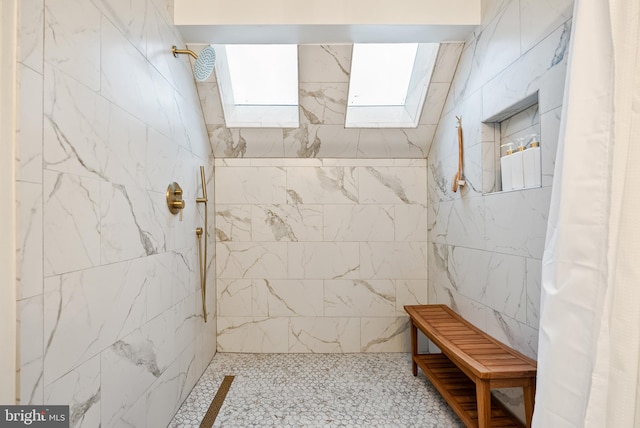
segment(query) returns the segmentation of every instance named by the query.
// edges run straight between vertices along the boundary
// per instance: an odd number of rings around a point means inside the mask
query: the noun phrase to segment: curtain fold
[[[640,368],[640,171],[640,17],[640,2],[633,0],[590,1],[576,0],[561,129],[543,265],[541,299],[541,314],[538,365],[538,385],[533,423],[534,427],[609,427],[613,428],[640,427]]]

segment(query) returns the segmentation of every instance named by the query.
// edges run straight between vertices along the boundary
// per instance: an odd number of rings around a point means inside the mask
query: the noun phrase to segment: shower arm
[[[201,284],[202,300],[204,321],[207,322],[206,295],[206,286],[207,270],[206,268],[207,262],[208,232],[208,208],[207,210],[208,202],[204,166],[200,166],[200,171],[203,194],[203,198],[196,198],[196,203],[203,203],[205,208],[204,217],[204,232],[202,228],[197,228],[196,232],[198,240],[198,247],[200,258],[200,270]],[[201,250],[201,245],[200,241],[203,234],[204,234],[204,258]]]
[[[188,54],[192,56],[193,58],[197,60],[198,59],[198,55],[194,52],[188,49],[177,49],[176,45],[172,46],[172,50],[173,56],[177,58],[177,55],[180,54]]]

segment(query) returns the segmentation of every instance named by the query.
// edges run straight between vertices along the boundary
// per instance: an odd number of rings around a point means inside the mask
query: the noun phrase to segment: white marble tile
[[[284,156],[284,144],[283,129],[279,128],[243,128],[231,130],[232,139],[234,147],[246,147],[246,153],[242,156],[251,157],[280,157]],[[229,151],[229,146],[227,141],[225,150],[225,154]],[[219,150],[213,149],[215,153]]]
[[[436,125],[422,124],[415,128],[408,128],[398,129],[390,128],[374,129],[364,128],[360,130],[360,135],[358,145],[358,158],[426,158],[432,140],[436,129]]]
[[[216,270],[217,278],[258,278],[269,277],[286,278],[287,268],[287,244],[283,242],[269,242],[261,243],[253,242],[249,243],[237,242],[225,242],[216,244]]]
[[[312,82],[316,83],[321,82],[348,82],[350,76],[352,45],[347,44],[343,45],[298,45],[298,51],[299,73],[299,81],[306,83]]]
[[[49,276],[100,265],[100,186],[98,181],[67,174],[60,174],[45,170],[44,175],[44,226],[43,230],[44,246],[44,276]]]
[[[498,157],[496,153],[496,143],[492,141],[490,142],[485,142],[481,143],[482,155],[482,193],[492,193],[498,191],[501,187],[500,171]]]
[[[217,339],[219,352],[275,353],[280,352],[287,352],[288,348],[288,318],[271,318],[267,319],[263,318],[241,317],[218,317],[217,321],[218,325]]]
[[[555,163],[557,152],[562,112],[561,106],[542,115],[540,126],[540,147],[542,178],[542,186],[551,186],[553,182],[553,177],[555,169]]]
[[[441,244],[431,243],[429,247],[429,282],[456,292],[478,302],[482,302],[487,282],[488,267],[491,259],[491,252],[462,247],[458,247]]]
[[[95,91],[100,90],[100,42],[101,14],[90,1],[78,2],[71,0],[47,0],[45,7],[45,43],[44,60]]]
[[[251,223],[252,237],[253,241],[321,241],[323,237],[323,209],[322,205],[300,204],[295,205],[253,205],[251,208]]]
[[[483,97],[482,102],[482,109],[484,118],[488,118],[502,111],[539,90],[539,112],[544,113],[560,105],[562,101],[569,41],[571,25],[566,23],[563,27],[559,28],[520,58],[513,64],[497,75],[482,88]]]
[[[428,213],[429,222],[428,233],[430,241],[441,243],[447,243],[451,245],[482,249],[486,247],[485,220],[485,198],[479,197],[472,198],[458,199],[453,201],[436,203],[432,203],[428,205],[429,215]]]
[[[150,211],[150,204],[147,192],[133,187],[107,183],[102,183],[101,190],[101,217],[100,226],[101,236],[100,243],[101,263],[106,264],[157,253],[159,248],[153,235],[152,231],[148,230],[142,218],[150,215],[141,213],[141,211]]]
[[[484,0],[481,7],[482,9],[482,26],[485,26],[497,16],[499,12],[511,2],[511,0]]]
[[[476,91],[490,79],[519,58],[520,54],[520,46],[517,42],[520,34],[520,21],[519,2],[512,1],[497,13],[496,17],[469,42],[465,46],[453,80],[453,100],[460,101]],[[445,106],[445,110],[450,110]]]
[[[397,206],[389,205],[324,205],[323,232],[324,240],[332,242],[341,241],[393,241],[395,236],[395,210]],[[425,234],[423,239],[426,239],[426,228]]]
[[[522,52],[526,52],[573,16],[573,0],[522,0],[519,2],[521,21],[521,38]]]
[[[352,204],[358,202],[358,179],[356,173],[356,168],[350,167],[318,167],[314,168],[304,167],[287,167],[287,198],[290,204]]]
[[[406,168],[400,167],[358,167],[359,183],[359,202],[363,204],[373,203],[378,204],[392,203],[395,204],[426,204],[427,187],[426,168],[420,168],[410,167]]]
[[[109,426],[119,419],[131,404],[135,402],[161,375],[173,360],[175,351],[173,334],[167,334],[174,332],[174,315],[170,311],[157,317],[125,337],[115,342],[100,354],[101,392],[101,418],[104,425]]]
[[[228,241],[251,241],[252,231],[251,225],[252,223],[251,213],[252,205],[239,205],[215,204],[215,232],[216,240],[221,242]]]
[[[118,420],[114,422],[111,426],[115,428],[135,428],[146,427],[146,394],[143,394],[140,398],[129,407]]]
[[[63,377],[51,379],[47,373],[47,383],[45,389],[45,403],[52,405],[68,405],[70,409],[70,426],[76,428],[87,428],[100,426],[101,410],[101,390],[100,367],[100,358],[97,356],[65,373]]]
[[[526,304],[527,308],[526,315],[526,324],[535,329],[539,329],[541,297],[541,286],[542,264],[541,260],[528,258],[526,260]]]
[[[371,242],[363,242],[359,244],[360,248],[360,279],[427,279],[427,242],[389,242],[385,243]]]
[[[95,355],[102,350],[141,325],[145,318],[146,296],[146,268],[144,258],[128,262],[120,263],[48,278],[45,281],[44,330],[46,347],[44,364],[47,384]]]
[[[232,167],[218,167],[215,172],[215,200],[216,204],[244,204],[251,203],[274,204],[281,204],[286,202],[286,174],[284,168],[272,167],[238,168]]]
[[[524,258],[497,253],[492,253],[487,267],[486,274],[477,279],[477,285],[483,290],[481,303],[520,322],[526,322],[527,314],[527,305],[526,300],[527,294],[526,271],[526,261]],[[480,277],[480,272],[475,273]]]
[[[199,259],[197,245],[191,247],[175,250],[172,254],[173,259],[171,267],[172,271],[173,302],[177,303],[196,292],[199,292],[200,288]],[[208,269],[208,281],[214,278],[212,268]],[[211,244],[210,249],[215,248]]]
[[[114,0],[92,0],[92,2],[116,28],[124,34],[128,41],[136,47],[142,53],[146,53],[145,32],[145,24],[148,17],[148,5],[146,1]]]
[[[326,242],[307,242],[301,243],[296,242],[288,244],[288,278],[293,279],[328,279],[357,278],[360,270],[359,253],[358,243],[354,242],[344,242],[340,243]],[[276,276],[272,272],[270,276]]]
[[[324,314],[328,317],[382,317],[395,316],[396,300],[395,286],[392,280],[356,280],[326,280],[324,284]]]
[[[464,43],[457,43],[441,43],[439,49],[438,54],[431,79],[431,83],[450,83],[453,79],[462,51],[464,47]]]
[[[253,280],[254,286],[261,295],[267,295],[268,313],[268,317],[301,316],[321,316],[324,314],[323,299],[323,280],[293,280],[271,279]]]
[[[376,317],[378,318],[363,318],[361,321],[361,352],[407,352],[410,348],[410,336],[409,321],[408,317],[390,318]]]
[[[502,342],[531,358],[535,360],[537,356],[538,348],[538,330],[530,327],[496,311],[489,311],[487,314],[487,333]]]
[[[102,22],[101,29],[101,68],[100,93],[112,102],[146,123],[166,136],[173,136],[176,119],[176,108],[173,88],[133,45],[105,18]],[[122,67],[123,62],[128,67]]]
[[[39,73],[43,73],[44,29],[44,0],[24,0],[20,2],[19,25],[18,56],[18,61]]]
[[[459,293],[452,289],[446,288],[434,283],[430,282],[429,295],[429,304],[445,304],[455,311],[468,321],[480,329],[486,332],[486,321],[487,313],[491,311],[484,305]]]
[[[183,179],[185,171],[181,171],[178,167],[182,148],[168,137],[148,127],[146,141],[146,160],[144,170],[146,174],[148,188],[158,192],[166,192],[167,187],[171,182],[175,181],[184,187],[184,181]]]
[[[251,312],[254,317],[269,317],[269,301],[268,288],[264,285],[265,278],[261,279],[256,279],[252,280],[251,308]]]
[[[104,176],[112,182],[130,185],[144,186],[146,182],[145,171],[148,167],[147,150],[147,127],[141,122],[115,106],[110,106],[107,124],[107,135],[105,140],[107,157],[104,161]]]
[[[17,298],[21,299],[42,294],[43,290],[43,248],[42,244],[43,228],[42,185],[17,181],[15,186],[18,197],[16,201],[16,275]]]
[[[31,297],[17,301],[17,332],[19,339],[19,347],[18,374],[20,381],[19,400],[17,404],[26,405],[45,405],[43,393],[44,382],[43,359],[43,345],[44,341],[43,330],[43,312],[44,304],[42,295]]]
[[[162,18],[169,24],[173,23],[174,11],[174,0],[150,0],[148,4],[151,6],[155,6],[160,13]]]
[[[522,131],[530,129],[536,125],[539,125],[540,121],[540,114],[538,104],[534,104],[534,105],[500,122],[500,132],[501,140],[508,139],[514,139],[516,135],[520,135]]]
[[[336,125],[344,125],[347,101],[348,83],[307,83],[301,82],[299,85],[299,97],[300,119],[301,123]]]
[[[428,300],[428,283],[424,280],[393,280],[396,293],[396,316],[402,316],[406,315],[404,308],[405,305],[414,305],[427,304]]]
[[[357,157],[358,141],[360,133],[360,129],[345,129],[343,125],[318,125],[302,123],[297,129],[284,129],[284,138],[285,156],[290,157],[313,158],[340,157],[353,158]]]
[[[193,364],[194,356],[194,349],[183,351],[175,360],[154,383],[146,393],[145,403],[146,407],[145,418],[147,427],[157,427],[164,426],[169,422],[182,401],[183,391],[188,381],[189,367]]]
[[[43,114],[43,76],[22,64],[18,64],[18,75],[17,79],[18,91],[18,109],[16,155],[16,180],[27,181],[35,183],[42,183],[43,123],[41,119]]]
[[[289,322],[289,341],[288,352],[293,353],[344,353],[359,352],[360,334],[360,319],[356,318],[327,318],[316,317],[312,318],[291,318]]]
[[[43,157],[45,167],[49,169],[81,175],[106,178],[104,174],[105,164],[109,157],[106,140],[108,135],[109,103],[94,92],[65,75],[47,64],[45,68],[44,93],[44,110]]]
[[[207,127],[202,118],[201,106],[196,89],[191,80],[192,75],[190,70],[188,73],[188,79],[181,79],[175,84],[179,87],[174,94],[175,105],[176,123],[172,137],[179,144],[201,160],[201,164],[212,156],[211,149],[211,144],[209,140]]]
[[[173,267],[175,266],[174,257],[174,253],[170,252],[158,254],[146,258],[146,278],[147,296],[146,308],[147,320],[152,319],[161,314],[169,310],[176,301],[175,278],[175,273]]]
[[[431,163],[442,158],[453,155],[458,156],[458,122],[457,117],[461,118],[463,141],[463,153],[469,148],[485,140],[483,135],[484,119],[482,91],[478,90],[470,94],[462,101],[457,103],[454,109],[443,114],[440,120],[436,137],[434,141],[432,149],[429,155]],[[457,168],[457,164],[455,168],[451,173],[453,174]]]
[[[450,83],[446,82],[441,83],[432,81],[430,84],[422,111],[419,124],[424,125],[438,125],[450,87]]]
[[[543,253],[546,235],[546,229],[551,193],[551,187],[546,187],[491,195],[486,198],[486,227],[487,239],[486,246],[488,250],[541,259]]]
[[[213,82],[197,82],[197,88],[204,120],[207,126],[211,125],[224,126],[225,122],[223,108],[217,83]]]
[[[216,283],[217,295],[216,301],[218,309],[218,316],[223,317],[248,317],[254,315],[260,316],[262,315],[266,316],[268,314],[254,314],[252,309],[254,289],[252,280],[248,279],[218,279]]]
[[[171,52],[171,47],[175,45],[180,49],[184,48],[184,44],[178,34],[175,30],[175,26],[171,23],[167,23],[162,16],[162,12],[155,8],[147,6],[147,12],[145,18],[145,24],[146,58],[177,90],[182,91],[181,85],[185,85],[195,86],[188,55],[179,55],[176,59]]]
[[[180,353],[195,343],[196,338],[204,323],[204,308],[202,302],[202,292],[199,286],[195,293],[191,294],[174,306],[175,316],[175,352]],[[207,309],[208,316],[214,312]]]
[[[427,241],[427,206],[419,204],[413,204],[405,205],[394,205],[395,241]]]

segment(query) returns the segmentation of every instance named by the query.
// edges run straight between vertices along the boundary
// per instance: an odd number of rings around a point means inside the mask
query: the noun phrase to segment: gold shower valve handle
[[[183,211],[185,207],[185,202],[182,198],[183,192],[180,186],[175,181],[168,186],[166,193],[167,205],[169,210],[173,215],[180,213],[180,221],[182,221]]]

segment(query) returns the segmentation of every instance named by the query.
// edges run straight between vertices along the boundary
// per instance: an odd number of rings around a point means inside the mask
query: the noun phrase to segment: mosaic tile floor
[[[421,371],[417,378],[411,374],[410,355],[402,353],[372,354],[240,354],[218,353],[179,410],[170,424],[171,428],[185,428],[198,427],[225,375],[236,375],[215,423],[214,427],[429,427],[446,428],[464,426]]]

